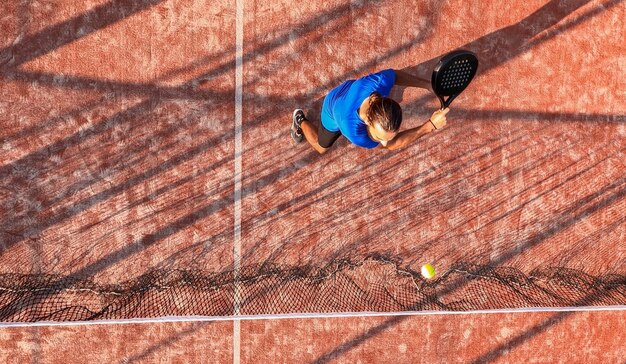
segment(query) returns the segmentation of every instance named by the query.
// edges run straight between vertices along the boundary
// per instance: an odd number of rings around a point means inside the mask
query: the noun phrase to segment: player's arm
[[[422,88],[424,89],[431,90],[431,81],[415,76],[403,71],[394,69],[395,75],[396,73],[395,85],[401,86],[416,87]]]
[[[399,149],[407,146],[423,136],[435,130],[443,128],[447,122],[446,115],[449,111],[449,107],[445,109],[435,111],[429,120],[419,127],[406,130],[401,132],[385,146],[380,145],[380,147],[391,150]]]

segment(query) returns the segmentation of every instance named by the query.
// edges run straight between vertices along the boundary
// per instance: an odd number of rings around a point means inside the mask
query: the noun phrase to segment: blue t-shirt
[[[373,148],[377,147],[379,143],[370,139],[366,125],[360,118],[357,111],[365,99],[373,92],[377,92],[386,97],[388,96],[395,82],[396,76],[394,69],[388,69],[354,80],[349,80],[330,91],[324,100],[321,117],[322,125],[328,130],[334,132],[339,131],[351,142],[356,145],[366,148]]]

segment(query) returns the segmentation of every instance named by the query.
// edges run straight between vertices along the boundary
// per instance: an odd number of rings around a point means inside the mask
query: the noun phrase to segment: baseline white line
[[[235,136],[234,147],[235,151],[234,162],[234,233],[233,256],[234,280],[234,305],[233,309],[234,313],[233,330],[233,364],[240,364],[241,341],[240,336],[241,329],[240,320],[236,318],[240,313],[240,304],[241,300],[239,282],[239,275],[241,263],[241,224],[242,172],[242,153],[243,149],[242,140],[243,110],[243,0],[236,0],[236,19],[235,23],[236,31],[235,37],[236,47],[235,56],[236,60],[235,69]]]
[[[0,322],[0,328],[9,327],[63,326],[113,325],[118,324],[139,324],[185,322],[212,322],[230,321],[239,322],[243,320],[293,319],[351,318],[366,317],[420,316],[433,316],[491,314],[555,313],[568,312],[593,312],[626,311],[626,305],[615,305],[613,306],[558,307],[540,307],[486,310],[458,311],[415,311],[393,312],[354,312],[332,313],[308,313],[286,314],[258,315],[220,316],[169,316],[157,318],[143,318],[119,320],[102,320],[67,322],[49,322],[43,321],[30,323],[16,322]]]

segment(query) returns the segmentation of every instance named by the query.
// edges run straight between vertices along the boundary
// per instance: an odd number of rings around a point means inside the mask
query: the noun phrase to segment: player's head
[[[370,136],[376,141],[384,145],[395,137],[399,131],[402,120],[402,111],[400,106],[397,102],[390,98],[381,96],[382,95],[374,91],[369,97],[370,103],[366,122]]]

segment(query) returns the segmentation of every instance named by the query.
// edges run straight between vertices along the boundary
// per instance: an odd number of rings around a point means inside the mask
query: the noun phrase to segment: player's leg
[[[306,138],[316,151],[317,151],[321,154],[325,153],[334,143],[342,134],[339,132],[332,132],[325,129],[323,125],[320,126],[319,129],[312,123],[307,120],[303,124],[303,133],[305,134]]]
[[[301,125],[302,131],[308,143],[317,151],[324,154],[326,148],[322,148],[319,144],[318,139],[318,129],[314,124],[309,121],[305,119]]]
[[[293,114],[293,120],[291,136],[297,142],[302,141],[303,136],[307,141],[315,150],[321,154],[325,153],[341,134],[340,132],[331,132],[322,127],[321,133],[313,123],[306,119],[303,111],[299,109],[296,109]]]

